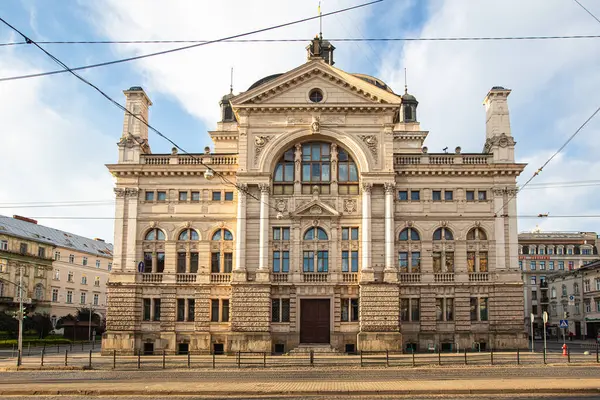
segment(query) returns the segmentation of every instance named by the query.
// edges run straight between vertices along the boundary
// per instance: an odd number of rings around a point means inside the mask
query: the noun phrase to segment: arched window
[[[330,143],[312,142],[302,144],[302,168],[301,177],[303,194],[311,194],[314,186],[318,187],[321,194],[330,194],[331,172],[331,156]]]
[[[476,227],[468,231],[466,238],[469,241],[474,241],[475,243],[470,244],[467,253],[467,264],[469,273],[482,272],[488,272],[488,258],[487,245],[479,242],[483,241],[487,241],[487,236],[485,232],[482,228]]]
[[[338,194],[358,194],[359,191],[358,186],[358,170],[356,164],[345,150],[341,148],[338,148]]]
[[[157,228],[153,228],[147,232],[145,236],[145,240],[150,241],[163,241],[166,239],[165,235],[163,231]]]
[[[420,248],[420,236],[417,230],[413,228],[405,228],[400,233],[398,238],[400,242],[408,242],[406,243],[401,243],[399,249],[398,258],[399,268],[401,273],[420,273],[420,258],[421,253]]]
[[[433,259],[433,268],[434,274],[445,273],[454,273],[454,253],[452,244],[446,242],[453,241],[453,235],[451,230],[444,227],[440,227],[434,231],[433,237],[433,241],[441,241],[441,244],[435,245],[439,248],[432,253]]]
[[[34,289],[34,298],[37,300],[42,301],[44,298],[44,290],[42,284],[37,284]]]
[[[212,238],[213,244],[211,254],[211,273],[232,273],[233,258],[232,247],[229,242],[233,240],[233,235],[228,229],[219,229],[213,234]]]
[[[310,228],[305,232],[304,236],[304,240],[328,240],[328,236],[324,229],[323,229],[319,227],[313,227],[315,228]]]
[[[310,227],[305,233],[303,237],[305,241],[313,241],[314,245],[312,251],[305,247],[303,253],[303,273],[311,273],[315,272],[324,273],[328,273],[328,250],[324,250],[323,248],[317,246],[318,241],[328,241],[328,236],[324,229],[317,227]],[[314,269],[316,264],[316,270]]]
[[[487,236],[485,232],[482,228],[472,228],[467,234],[467,240],[487,240]]]
[[[556,298],[557,296],[557,292],[555,287],[552,287],[551,292],[551,298]]]
[[[193,241],[197,241],[199,240],[199,236],[196,230],[192,229],[187,229],[182,231],[179,235],[178,240],[181,241],[189,241],[189,240]]]
[[[566,285],[563,284],[561,288],[562,290],[562,296],[567,296],[567,289]]]
[[[419,241],[420,237],[418,231],[413,228],[405,228],[400,232],[399,236],[399,240],[402,241],[409,241],[407,240],[414,241]]]
[[[293,186],[294,182],[294,166],[295,156],[294,147],[285,152],[277,164],[275,168],[273,179],[274,183],[273,188],[273,194],[293,194],[294,188]]]
[[[574,283],[573,288],[573,290],[574,294],[578,295],[579,293],[579,287],[578,283]]]
[[[453,235],[451,231],[447,228],[437,228],[433,235],[433,240],[436,241],[442,240],[446,240],[450,241],[453,240]]]

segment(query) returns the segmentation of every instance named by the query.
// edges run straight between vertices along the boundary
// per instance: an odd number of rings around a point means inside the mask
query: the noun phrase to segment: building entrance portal
[[[300,343],[330,343],[330,299],[301,299],[300,322]]]

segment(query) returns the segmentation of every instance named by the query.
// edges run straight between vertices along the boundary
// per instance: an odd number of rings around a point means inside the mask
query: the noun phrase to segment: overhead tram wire
[[[575,2],[576,3],[584,10],[593,18],[599,23],[600,23],[600,19],[597,17],[587,8],[577,0],[574,0]]]
[[[443,42],[452,41],[509,41],[532,40],[558,40],[581,39],[599,39],[600,35],[559,35],[541,36],[510,36],[488,37],[413,37],[387,38],[327,38],[332,42],[401,42],[422,41]],[[170,40],[166,39],[164,40],[103,40],[71,41],[36,41],[39,45],[48,44],[52,45],[101,44],[200,44],[217,43],[217,41],[206,40]],[[307,38],[282,38],[278,39],[233,39],[219,40],[218,43],[273,43],[296,42],[306,42]],[[0,47],[25,45],[30,43],[24,41],[9,42],[0,43]]]
[[[127,62],[157,56],[190,49],[210,44],[222,42],[272,30],[305,22],[327,16],[345,12],[380,3],[386,0],[374,0],[369,2],[319,15],[277,25],[252,31],[234,35],[222,38],[193,44],[186,46],[170,49],[152,53],[130,57],[97,64],[71,68],[70,71],[60,70],[34,74],[4,78],[0,78],[0,82],[58,74],[93,68]],[[37,47],[41,48],[38,44],[26,36],[21,34],[24,38],[26,43],[30,44],[34,43]],[[0,20],[7,24],[1,17]]]

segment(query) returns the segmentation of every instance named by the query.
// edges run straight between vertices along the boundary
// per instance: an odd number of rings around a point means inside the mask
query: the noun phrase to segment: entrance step
[[[301,344],[297,347],[289,351],[289,354],[306,354],[312,351],[315,353],[321,353],[338,354],[339,352],[329,344],[316,343],[318,344]]]

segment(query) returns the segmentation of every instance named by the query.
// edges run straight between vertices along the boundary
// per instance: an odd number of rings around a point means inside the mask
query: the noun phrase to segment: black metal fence
[[[25,368],[76,368],[129,370],[142,369],[222,368],[230,369],[239,368],[255,368],[340,367],[410,367],[476,365],[484,366],[493,365],[531,365],[583,363],[600,363],[599,349],[597,344],[593,351],[571,352],[568,348],[565,354],[561,352],[532,352],[528,350],[496,351],[492,350],[483,352],[466,350],[450,353],[441,352],[419,353],[409,353],[386,351],[363,351],[353,354],[339,354],[311,352],[291,355],[274,354],[266,352],[239,352],[220,354],[195,354],[173,355],[163,352],[146,355],[139,352],[135,355],[122,355],[115,351],[108,355],[102,355],[92,348],[82,351],[72,351],[68,348],[58,352],[53,348],[42,349],[39,354],[21,358],[21,366]]]

